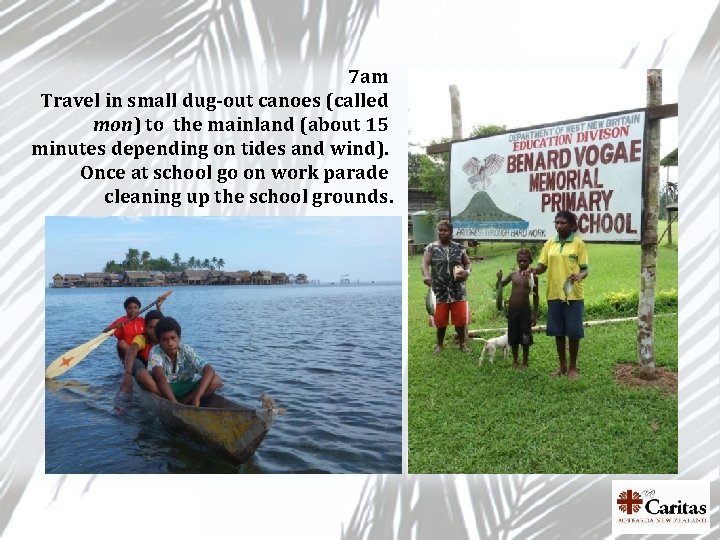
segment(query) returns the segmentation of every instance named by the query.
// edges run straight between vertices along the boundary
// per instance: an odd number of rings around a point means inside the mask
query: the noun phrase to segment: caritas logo
[[[709,531],[710,523],[708,512],[710,497],[709,483],[700,481],[622,480],[613,482],[613,534],[663,533],[674,534],[695,534]]]
[[[625,491],[621,492],[617,500],[620,510],[627,514],[631,514],[636,513],[640,510],[643,500],[640,496],[639,493],[630,489]]]

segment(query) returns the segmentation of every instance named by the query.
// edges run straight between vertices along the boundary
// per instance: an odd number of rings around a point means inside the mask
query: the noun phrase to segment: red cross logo
[[[621,511],[628,514],[639,511],[643,502],[638,492],[629,490],[620,493],[619,497],[616,501]]]

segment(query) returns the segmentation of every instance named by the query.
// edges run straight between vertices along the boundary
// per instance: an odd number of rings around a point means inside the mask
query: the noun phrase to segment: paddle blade
[[[52,379],[64,373],[76,365],[86,357],[91,352],[100,345],[114,333],[114,328],[65,353],[52,362],[46,369],[45,376],[46,379]]]

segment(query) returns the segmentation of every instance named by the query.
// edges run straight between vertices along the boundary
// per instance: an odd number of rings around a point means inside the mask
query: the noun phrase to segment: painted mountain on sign
[[[508,213],[498,208],[494,202],[485,191],[480,191],[473,196],[468,205],[463,211],[451,217],[455,220],[465,222],[524,222],[524,220],[518,217]]]

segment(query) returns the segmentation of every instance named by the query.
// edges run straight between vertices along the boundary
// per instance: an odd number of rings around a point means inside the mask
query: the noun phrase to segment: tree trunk
[[[454,140],[458,140],[462,139],[462,119],[460,101],[459,90],[456,85],[450,85],[449,89],[451,105],[452,138]]]
[[[646,379],[655,379],[654,314],[656,274],[657,241],[658,235],[657,227],[659,199],[660,119],[649,120],[646,167],[644,178],[643,213],[643,230],[641,244],[640,290],[638,312],[638,343],[639,377]],[[662,70],[650,69],[647,73],[647,107],[662,105]]]
[[[459,89],[456,85],[450,85],[449,89],[451,106],[452,140],[458,140],[462,139],[462,118]],[[465,329],[465,343],[468,344],[468,327],[466,324]],[[448,177],[448,191],[450,181]]]
[[[667,215],[668,231],[668,245],[673,245],[672,234],[672,211],[667,210],[666,215]],[[666,175],[666,186],[670,187],[669,186],[669,166],[668,171]],[[666,207],[670,203],[668,195],[666,197]],[[669,194],[671,190],[668,189],[665,191]]]

